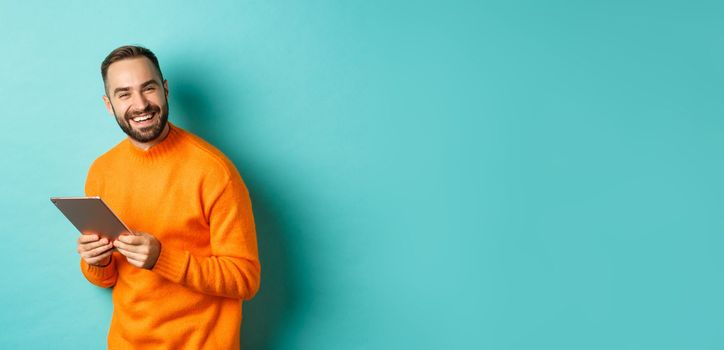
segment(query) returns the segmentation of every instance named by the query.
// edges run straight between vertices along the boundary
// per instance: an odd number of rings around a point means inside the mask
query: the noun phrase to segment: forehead
[[[106,81],[109,90],[118,87],[133,87],[138,86],[147,81],[153,79],[160,81],[160,77],[153,63],[147,57],[135,57],[133,58],[121,60],[113,63],[108,67]]]

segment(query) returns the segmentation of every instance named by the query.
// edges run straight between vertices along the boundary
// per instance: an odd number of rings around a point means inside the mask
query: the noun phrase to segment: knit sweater
[[[197,136],[169,123],[170,131],[164,140],[145,151],[136,147],[127,138],[94,161],[89,170],[85,188],[86,196],[100,196],[132,231],[152,234],[161,242],[161,252],[152,270],[141,269],[132,265],[117,251],[113,253],[110,264],[104,267],[91,266],[81,259],[81,271],[90,282],[101,287],[113,287],[112,297],[114,308],[107,340],[109,349],[239,349],[242,300],[252,298],[259,288],[260,274],[254,219],[248,191],[234,164],[218,150]]]

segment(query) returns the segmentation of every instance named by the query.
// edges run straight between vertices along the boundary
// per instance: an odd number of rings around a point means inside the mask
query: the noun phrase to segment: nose
[[[139,94],[134,94],[133,100],[132,102],[135,110],[142,111],[149,105],[149,102],[147,98],[141,93],[137,93]]]

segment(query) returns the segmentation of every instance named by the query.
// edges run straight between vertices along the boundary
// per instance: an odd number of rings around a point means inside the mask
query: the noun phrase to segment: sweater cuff
[[[109,264],[105,266],[101,266],[91,265],[87,263],[81,258],[81,268],[91,277],[97,280],[104,280],[111,277],[115,274],[115,258],[111,254],[111,260]]]
[[[151,270],[165,278],[177,283],[181,282],[185,276],[189,261],[189,252],[180,250],[171,249],[165,246],[162,246],[160,254],[154,266]]]

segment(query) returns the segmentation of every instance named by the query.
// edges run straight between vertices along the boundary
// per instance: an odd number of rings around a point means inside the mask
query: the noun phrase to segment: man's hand
[[[159,256],[161,248],[160,242],[151,234],[141,232],[130,235],[120,235],[113,243],[119,252],[126,257],[128,262],[136,267],[150,270],[155,264]]]
[[[113,245],[105,238],[101,239],[99,235],[93,234],[82,234],[77,241],[78,243],[77,250],[80,255],[87,264],[102,267],[110,264],[113,251]]]

